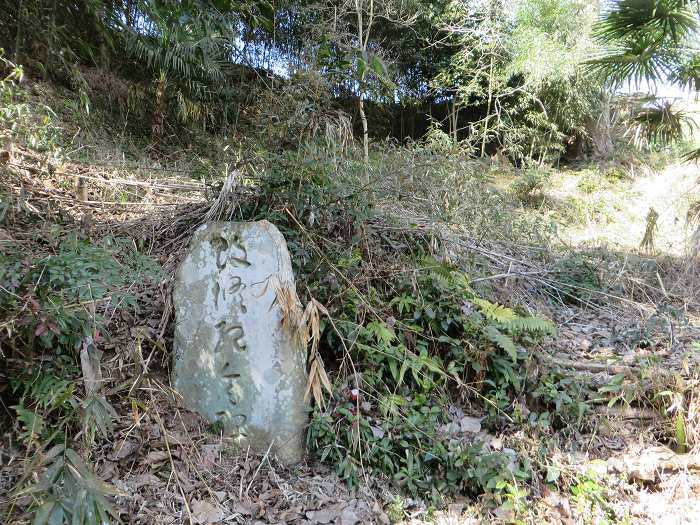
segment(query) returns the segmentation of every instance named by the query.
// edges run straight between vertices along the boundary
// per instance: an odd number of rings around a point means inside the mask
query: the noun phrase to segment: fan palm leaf
[[[675,108],[671,102],[655,101],[650,104],[641,107],[630,120],[630,129],[634,135],[634,141],[637,146],[641,146],[644,142],[648,143],[669,144],[682,140],[686,131],[694,129],[696,124],[692,117],[684,110]]]
[[[637,85],[646,80],[654,82],[664,79],[671,73],[676,62],[674,53],[670,50],[657,48],[655,44],[656,37],[652,35],[643,35],[635,39],[628,39],[597,58],[587,62],[591,70],[604,75],[613,85],[618,85],[630,79]]]
[[[659,41],[666,38],[670,38],[677,41],[698,28],[697,16],[693,11],[690,0],[621,0],[615,4],[604,15],[602,19],[594,28],[594,36],[602,43],[615,43],[641,32],[654,33]]]
[[[666,79],[685,72],[678,67],[687,60],[689,44],[697,34],[699,28],[698,17],[690,0],[620,0],[612,5],[594,27],[594,37],[606,49],[601,55],[587,63],[591,69],[606,76],[613,85],[618,85],[630,79],[638,86],[644,80],[654,82]]]
[[[700,161],[700,147],[696,147],[683,154],[682,159],[686,162],[696,162]]]
[[[679,86],[685,89],[691,89],[696,91],[700,91],[700,53],[696,52],[694,53],[688,53],[686,57],[679,63],[675,64],[668,78],[670,82]]]

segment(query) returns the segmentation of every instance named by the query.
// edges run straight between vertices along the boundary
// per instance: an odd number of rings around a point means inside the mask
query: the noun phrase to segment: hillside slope
[[[0,161],[0,216],[1,352],[6,365],[0,373],[4,433],[0,447],[0,507],[6,523],[25,523],[41,504],[70,497],[63,487],[45,480],[55,446],[71,446],[87,465],[75,470],[90,492],[111,498],[114,514],[131,523],[382,523],[391,521],[454,523],[504,522],[559,523],[691,523],[700,512],[700,410],[696,262],[682,257],[684,240],[675,218],[683,214],[694,188],[695,166],[678,165],[642,175],[629,173],[614,181],[595,166],[549,175],[558,183],[524,199],[516,187],[494,185],[485,163],[441,150],[438,144],[374,145],[368,185],[359,150],[312,140],[295,151],[268,151],[249,136],[236,143],[209,136],[204,149],[175,147],[158,155],[138,150],[127,130],[118,138],[96,120],[85,120],[71,97],[43,84],[27,87],[34,116],[3,132],[8,141]],[[171,278],[194,229],[208,220],[250,220],[268,218],[283,230],[293,256],[302,301],[322,304],[329,314],[318,311],[319,333],[308,357],[331,378],[330,394],[317,375],[310,380],[323,397],[316,399],[309,435],[309,461],[293,469],[282,468],[273,458],[235,450],[216,428],[181,408],[168,383],[173,334]],[[638,250],[649,205],[660,211],[655,255]],[[105,384],[95,393],[90,391],[81,351],[103,353],[98,365]],[[570,213],[571,202],[580,203],[582,212]]]

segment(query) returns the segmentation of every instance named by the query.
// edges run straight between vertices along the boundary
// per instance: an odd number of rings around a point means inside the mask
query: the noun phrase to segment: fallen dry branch
[[[596,362],[586,361],[575,361],[570,359],[560,358],[555,358],[547,355],[543,355],[542,358],[552,364],[565,368],[596,373],[600,372],[604,372],[615,375],[618,374],[637,375],[639,371],[634,368],[627,366]]]
[[[700,453],[677,454],[666,447],[659,446],[645,449],[638,454],[631,457],[627,457],[612,459],[609,462],[612,469],[626,474],[630,479],[638,482],[655,483],[659,481],[664,473],[687,472],[700,473]]]
[[[611,418],[616,418],[628,420],[655,420],[661,417],[659,413],[649,408],[626,406],[604,406],[599,411],[604,415]]]

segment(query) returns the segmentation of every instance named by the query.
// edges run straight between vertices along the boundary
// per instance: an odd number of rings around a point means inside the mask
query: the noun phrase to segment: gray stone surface
[[[306,352],[281,324],[281,311],[275,299],[278,285],[295,287],[291,264],[284,237],[270,222],[261,221],[248,223],[220,222],[203,225],[195,232],[186,256],[177,272],[174,291],[174,302],[176,319],[173,385],[182,397],[184,406],[201,414],[211,422],[222,422],[225,433],[232,435],[240,445],[264,453],[272,443],[272,452],[285,462],[292,463],[302,459],[307,412],[303,399],[306,382]]]

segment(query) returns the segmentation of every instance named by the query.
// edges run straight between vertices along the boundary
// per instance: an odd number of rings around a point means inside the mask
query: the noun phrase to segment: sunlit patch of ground
[[[555,199],[563,206],[580,205],[580,222],[560,227],[560,235],[569,245],[605,245],[626,250],[639,250],[647,225],[647,216],[652,208],[658,213],[657,228],[654,236],[656,252],[671,255],[686,255],[693,229],[686,220],[689,205],[700,199],[700,168],[695,164],[672,164],[661,171],[643,170],[631,175],[629,180],[610,183],[601,177],[599,186],[589,193],[582,192],[581,175],[577,172],[567,172],[555,175],[554,188],[546,192],[547,196]],[[595,187],[595,180],[590,185]]]

